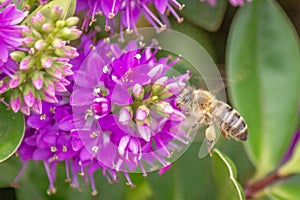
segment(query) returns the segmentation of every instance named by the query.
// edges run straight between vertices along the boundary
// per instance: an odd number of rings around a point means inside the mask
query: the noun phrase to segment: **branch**
[[[285,176],[283,176],[279,175],[277,171],[275,171],[264,178],[262,179],[245,186],[244,190],[246,198],[247,199],[249,200],[255,197],[256,194],[264,189],[269,186],[273,184],[282,180],[284,180],[292,176],[292,174]]]

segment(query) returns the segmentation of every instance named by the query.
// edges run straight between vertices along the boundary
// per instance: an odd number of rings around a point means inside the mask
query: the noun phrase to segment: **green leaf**
[[[147,179],[152,190],[153,198],[151,199],[160,200],[171,199],[175,200],[196,199],[216,199],[215,184],[213,183],[211,171],[211,158],[208,156],[203,159],[198,159],[198,154],[201,143],[193,143],[185,153],[178,160],[174,162],[172,168],[160,176],[156,171],[148,175]]]
[[[25,127],[23,115],[20,113],[15,113],[12,111],[7,109],[7,107],[2,103],[0,103],[0,163],[6,160],[7,159],[16,151],[20,144],[24,136],[24,133]]]
[[[227,5],[227,1],[225,0],[220,0],[218,1],[216,6],[212,6],[210,5],[206,2],[185,0],[181,0],[180,3],[184,4],[187,6],[182,10],[182,14],[186,20],[191,22],[196,25],[206,30],[213,32],[218,30],[223,20]]]
[[[227,156],[222,153],[217,149],[214,149],[212,159],[213,164],[212,169],[214,177],[216,183],[218,199],[235,199],[244,200],[245,198],[243,190],[241,186],[237,180],[236,181],[237,176],[237,172],[236,168],[234,164]]]
[[[69,17],[73,16],[76,10],[76,0],[53,0],[46,4],[38,6],[23,22],[22,24],[30,24],[30,21],[32,17],[36,15],[37,12],[41,12],[45,17],[48,16],[50,16],[50,12],[53,6],[56,5],[62,8],[63,8],[63,19],[65,19],[68,17]]]
[[[278,184],[280,185],[275,185],[270,188],[269,187],[266,191],[267,196],[271,198],[273,200],[298,200],[300,196],[300,186],[284,184]]]
[[[247,152],[251,160],[256,167],[257,171],[256,178],[260,178],[276,168],[285,152],[288,146],[297,122],[298,108],[300,93],[300,60],[299,43],[293,27],[283,11],[274,1],[270,0],[261,1],[255,0],[251,3],[247,4],[239,9],[230,31],[228,43],[227,66],[227,71],[228,79],[235,83],[229,88],[230,100],[247,122],[249,130],[248,142],[245,143]]]

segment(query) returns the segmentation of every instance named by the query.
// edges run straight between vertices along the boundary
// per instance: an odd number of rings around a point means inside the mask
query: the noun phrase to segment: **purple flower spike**
[[[170,163],[177,156],[176,152],[184,151],[193,138],[180,128],[185,121],[185,117],[176,106],[176,97],[181,91],[175,85],[170,88],[166,87],[176,81],[183,83],[179,86],[184,87],[189,76],[189,73],[175,77],[167,78],[167,71],[181,59],[176,59],[170,62],[168,58],[158,60],[155,58],[158,48],[148,47],[140,47],[133,41],[122,50],[117,44],[101,42],[92,50],[76,73],[74,90],[71,96],[72,107],[74,115],[75,129],[72,130],[74,149],[84,148],[80,154],[80,159],[85,162],[92,159],[96,159],[104,169],[110,169],[112,174],[122,171],[130,185],[133,185],[127,172],[141,171],[145,176],[149,172],[163,167],[166,171]],[[174,89],[178,94],[171,93]]]

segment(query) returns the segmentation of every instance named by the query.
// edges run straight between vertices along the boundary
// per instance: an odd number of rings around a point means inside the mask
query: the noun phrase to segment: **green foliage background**
[[[130,174],[136,186],[133,190],[125,185],[124,177],[120,176],[120,180],[118,184],[109,185],[99,170],[95,175],[96,183],[99,194],[95,197],[90,195],[91,190],[86,183],[82,182],[80,191],[70,187],[68,183],[64,182],[65,176],[64,165],[60,164],[58,168],[58,174],[56,182],[57,194],[49,196],[46,193],[48,186],[47,177],[42,163],[31,162],[22,177],[16,190],[17,199],[106,199],[145,200],[150,199],[159,200],[172,199],[176,200],[191,199],[245,199],[243,187],[255,181],[260,181],[272,173],[277,173],[283,177],[293,174],[290,178],[262,188],[253,199],[274,199],[295,200],[300,198],[300,144],[290,160],[282,165],[281,161],[289,146],[295,132],[299,127],[300,71],[299,36],[289,18],[293,20],[294,24],[299,25],[299,12],[295,12],[300,6],[296,1],[254,0],[240,8],[234,8],[224,0],[219,0],[217,7],[211,7],[197,0],[179,0],[187,5],[181,14],[186,18],[182,24],[178,24],[171,18],[172,28],[190,36],[204,46],[221,70],[226,72],[228,84],[229,103],[238,110],[247,121],[249,128],[249,140],[243,144],[221,138],[217,145],[218,150],[213,153],[213,157],[196,158],[202,142],[195,141],[184,155],[174,163],[172,168],[161,176],[154,172],[145,177],[140,174]],[[8,187],[18,173],[22,165],[19,159],[12,156],[8,161],[0,164],[0,187]],[[14,127],[19,130],[11,130],[9,135],[12,139],[21,138],[23,133],[22,127]],[[1,107],[1,121],[9,112]],[[22,117],[17,116],[13,123],[24,123]],[[5,159],[13,150],[4,155],[0,154],[1,158]],[[1,129],[8,124],[0,123]],[[16,148],[18,141],[10,146]],[[141,20],[140,24],[145,26],[145,22]],[[4,146],[1,138],[0,147]],[[65,2],[71,5],[71,1]]]

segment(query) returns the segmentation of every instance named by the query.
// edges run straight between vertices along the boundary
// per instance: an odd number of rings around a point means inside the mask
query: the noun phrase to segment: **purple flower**
[[[17,25],[25,18],[26,15],[21,11],[16,9],[16,6],[13,4],[9,4],[10,1],[7,1],[1,5],[0,6],[0,10],[3,9],[0,13],[0,67],[5,63],[7,62],[9,55],[10,51],[14,50],[19,47],[22,43],[22,41],[21,26]]]
[[[149,172],[164,166],[167,170],[174,153],[178,150],[184,149],[191,139],[181,128],[185,117],[175,105],[175,100],[191,73],[184,74],[176,77],[168,77],[166,73],[181,57],[170,62],[168,58],[156,59],[158,48],[152,44],[144,48],[139,47],[136,41],[131,41],[123,50],[117,45],[104,42],[99,43],[95,49],[88,56],[77,73],[75,80],[76,85],[71,96],[71,104],[73,108],[74,118],[78,119],[75,126],[78,137],[87,150],[100,162],[105,166],[118,172],[122,171],[128,179],[128,185],[132,184],[126,172],[141,171],[145,176]]]
[[[116,15],[120,13],[120,32],[125,27],[127,31],[136,30],[136,24],[141,14],[157,29],[164,29],[168,26],[168,21],[165,13],[168,9],[172,15],[176,18],[178,22],[182,22],[184,20],[176,13],[175,9],[183,10],[184,4],[182,5],[175,0],[138,0],[140,1],[134,0],[87,0],[89,1],[82,0],[78,0],[77,12],[85,10],[86,14],[85,20],[82,26],[85,29],[87,29],[89,25],[95,21],[95,16],[98,14],[102,14],[105,16],[106,22],[105,30],[108,31],[112,30],[114,33],[114,27]],[[154,14],[149,7],[152,3],[158,12],[159,18]],[[90,19],[90,22],[87,20]]]

